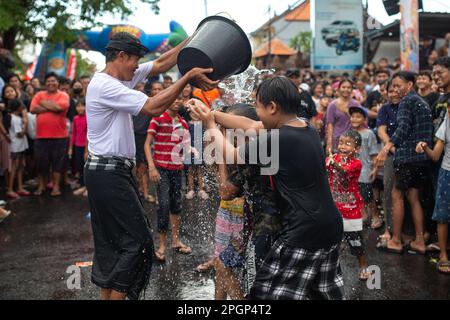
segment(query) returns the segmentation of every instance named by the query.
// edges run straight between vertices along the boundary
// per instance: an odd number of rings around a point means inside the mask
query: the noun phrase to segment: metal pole
[[[271,31],[271,8],[270,5],[268,9],[269,17],[268,34],[268,52],[267,63],[267,67],[270,68],[271,66],[271,42],[272,38]]]
[[[208,7],[207,0],[204,0],[205,14],[205,16],[208,16]]]

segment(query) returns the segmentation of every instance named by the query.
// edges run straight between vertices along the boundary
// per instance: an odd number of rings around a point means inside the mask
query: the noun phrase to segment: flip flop
[[[61,194],[61,191],[57,192],[52,192],[51,195],[52,197],[56,197],[61,196],[62,192]]]
[[[387,241],[385,242],[379,242],[376,247],[376,249],[386,253],[397,254],[401,255],[402,254],[404,253],[403,247],[401,250],[389,248],[387,245]]]
[[[200,273],[204,273],[208,271],[214,267],[213,262],[209,261],[207,261],[197,266],[195,270]]]
[[[2,220],[5,220],[11,213],[11,211],[10,210],[6,210],[5,213],[6,215],[2,217],[0,217],[0,223],[4,221]]]
[[[173,250],[178,253],[183,254],[184,254],[188,255],[192,253],[192,249],[188,246],[184,245],[182,246],[172,247],[172,251]]]
[[[407,253],[414,255],[426,255],[426,250],[423,252],[420,251],[416,249],[412,248],[411,244],[410,243],[406,245],[405,244],[404,249],[405,249]]]
[[[360,269],[359,276],[359,280],[362,281],[366,281],[370,278],[371,274],[367,269],[368,268],[362,268],[364,269]]]
[[[38,196],[39,196],[43,195],[44,191],[42,190],[38,190],[34,192],[33,195]]]
[[[437,268],[438,272],[443,274],[450,275],[450,261],[439,261],[437,264]],[[445,268],[449,271],[443,271],[443,270]]]
[[[31,194],[27,191],[19,191],[21,192],[16,192],[21,196],[28,196]]]
[[[427,251],[432,252],[439,252],[440,250],[440,248],[438,244],[434,243],[430,244],[427,247]]]
[[[372,228],[370,229],[377,230],[378,230],[384,226],[384,221],[380,220],[381,221],[377,224],[373,224],[373,222],[370,227]]]

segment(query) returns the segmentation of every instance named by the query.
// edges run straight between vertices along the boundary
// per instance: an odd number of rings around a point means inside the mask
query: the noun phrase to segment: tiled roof
[[[297,51],[287,46],[277,38],[275,38],[271,40],[271,45],[270,52],[271,50],[271,55],[285,55],[289,56],[294,55],[298,52]],[[268,43],[265,43],[261,49],[257,51],[253,54],[253,58],[258,58],[263,57],[268,55]]]

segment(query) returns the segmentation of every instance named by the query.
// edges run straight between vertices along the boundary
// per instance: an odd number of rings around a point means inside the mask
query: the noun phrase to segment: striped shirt
[[[148,129],[148,134],[153,135],[154,139],[154,161],[156,167],[171,170],[184,170],[183,155],[183,150],[185,147],[187,151],[190,147],[190,137],[188,125],[178,114],[174,119],[165,111],[160,117],[153,118]]]

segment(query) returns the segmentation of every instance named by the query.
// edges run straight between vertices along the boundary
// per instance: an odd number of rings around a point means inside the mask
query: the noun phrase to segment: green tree
[[[44,36],[48,31],[48,39],[52,42],[65,41],[72,40],[75,35],[69,29],[67,25],[68,21],[74,21],[81,22],[85,28],[91,28],[99,24],[99,17],[109,14],[118,15],[123,19],[127,17],[136,9],[132,4],[132,0],[2,0],[0,3],[0,35],[3,37],[5,49],[14,50],[18,41],[26,41],[31,42],[42,41]],[[159,14],[159,0],[139,0],[143,3],[149,4],[155,13]]]
[[[290,47],[300,52],[305,55],[309,55],[311,51],[312,35],[313,34],[309,31],[303,31],[305,32],[301,32],[290,40]]]

